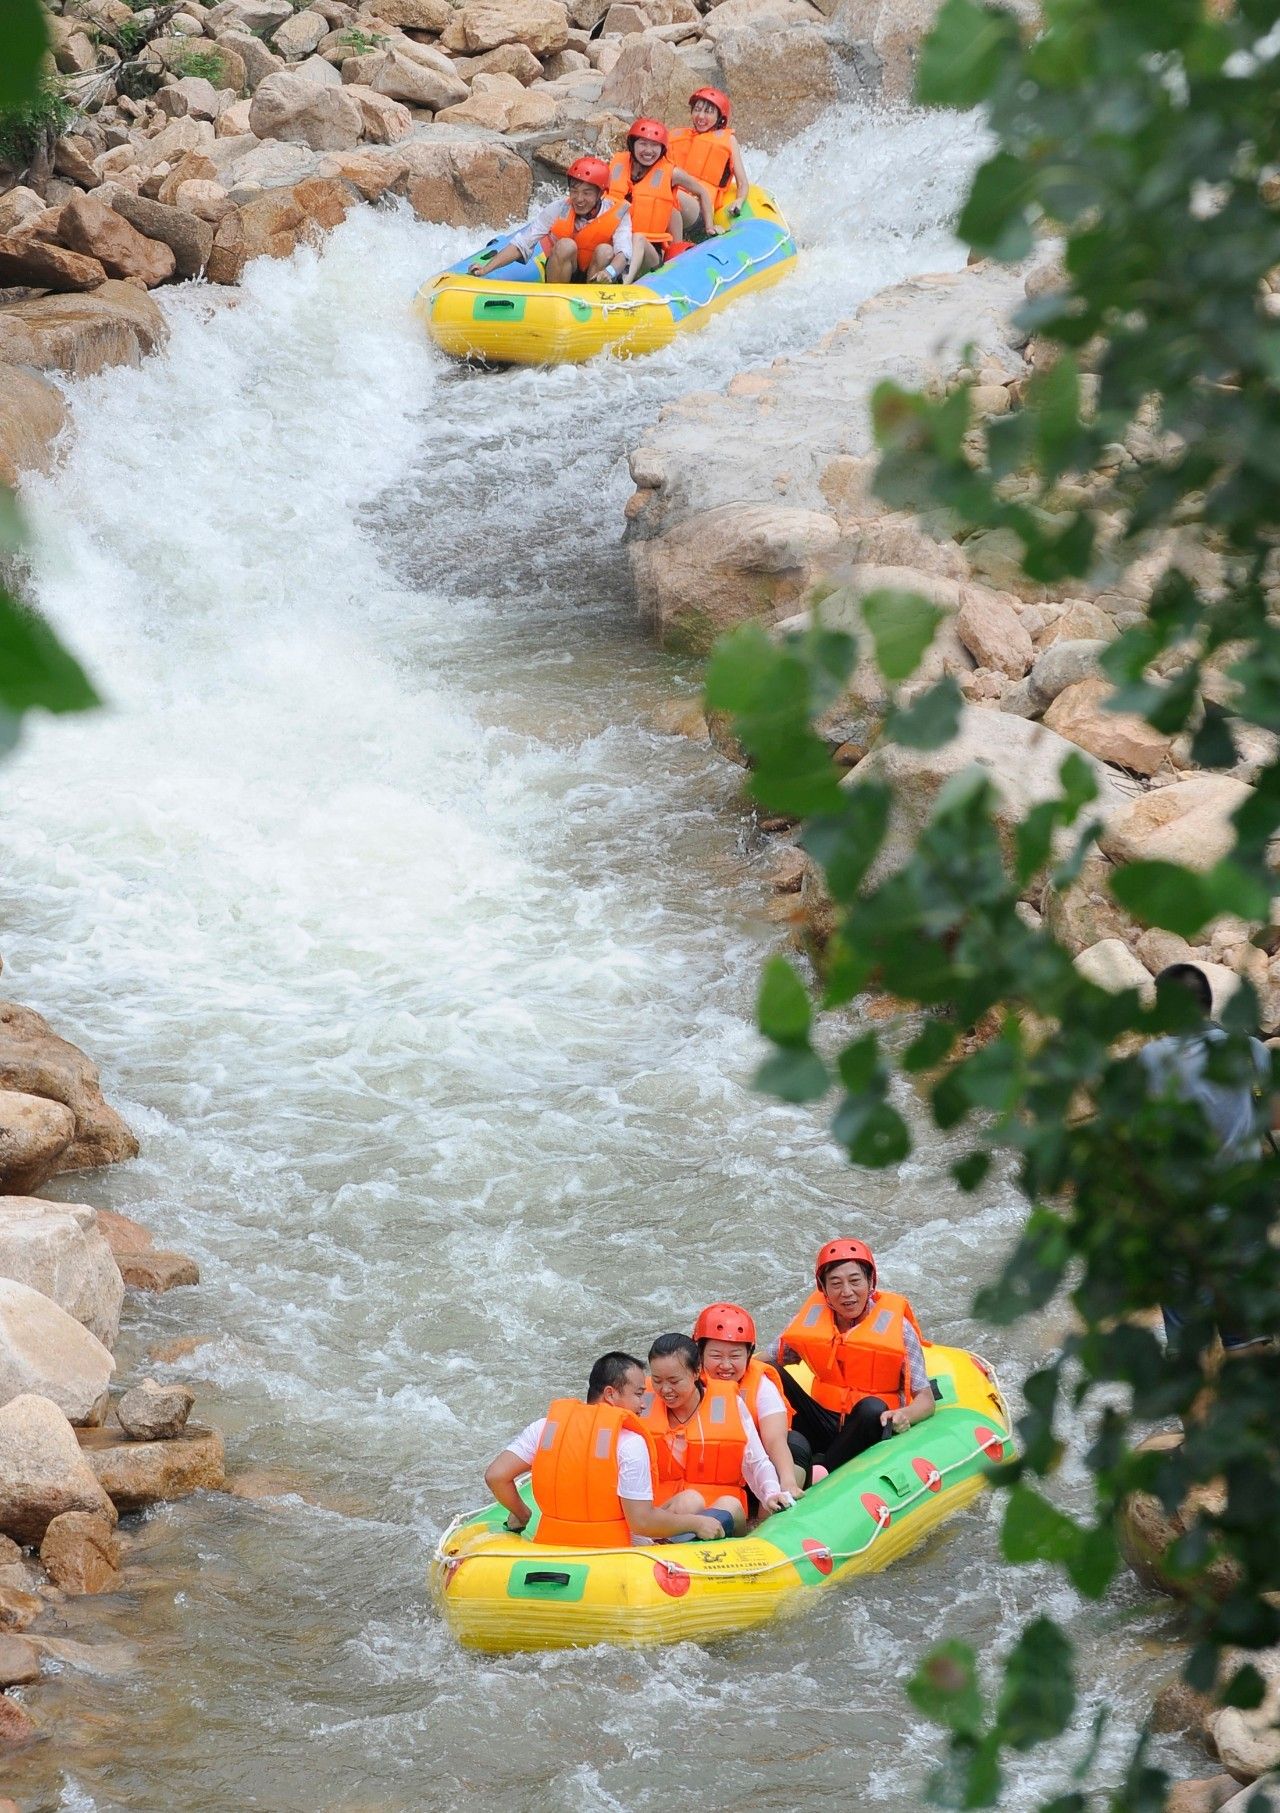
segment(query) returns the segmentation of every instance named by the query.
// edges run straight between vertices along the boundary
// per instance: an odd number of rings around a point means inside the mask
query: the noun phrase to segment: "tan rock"
[[[1128,1563],[1145,1585],[1179,1598],[1193,1590],[1186,1579],[1169,1573],[1166,1558],[1172,1545],[1207,1512],[1216,1516],[1225,1506],[1225,1491],[1218,1485],[1193,1488],[1175,1514],[1167,1512],[1155,1494],[1133,1493],[1122,1503],[1116,1524],[1121,1551]],[[1226,1598],[1239,1580],[1238,1568],[1228,1559],[1219,1559],[1196,1584],[1217,1599]],[[1148,1438],[1139,1445],[1139,1451],[1162,1450],[1178,1445],[1182,1435],[1162,1433]]]
[[[636,544],[631,551],[640,616],[664,648],[705,654],[721,633],[751,618],[785,617],[829,564],[840,537],[833,517],[774,503],[734,503],[685,520],[664,536]]]
[[[458,226],[497,226],[522,217],[528,212],[532,189],[532,173],[523,159],[498,138],[461,136],[457,139],[410,141],[397,148],[405,158],[406,173],[398,188],[406,195],[419,219]]]
[[[165,1385],[149,1378],[144,1378],[122,1397],[116,1407],[116,1416],[126,1435],[134,1441],[171,1440],[183,1431],[195,1401],[195,1393],[190,1387],[180,1384]]]
[[[364,85],[352,84],[345,87],[344,92],[358,104],[363,118],[363,140],[377,144],[393,144],[410,136],[413,129],[413,117],[408,108],[401,103]]]
[[[174,206],[180,188],[187,182],[193,180],[218,181],[218,166],[210,157],[201,152],[187,152],[177,159],[159,185],[155,199],[167,206]]]
[[[471,54],[489,51],[504,43],[523,43],[537,55],[544,56],[566,48],[568,43],[568,14],[561,0],[466,0],[448,24],[443,36],[444,47]]]
[[[54,150],[54,169],[57,175],[84,188],[95,188],[100,180],[93,163],[94,147],[88,140],[73,134],[59,139]]]
[[[1174,1783],[1164,1801],[1164,1813],[1218,1813],[1239,1791],[1240,1783],[1228,1774],[1218,1774],[1213,1777]]]
[[[556,124],[559,109],[554,98],[542,90],[524,90],[512,79],[514,91],[499,88],[478,92],[473,90],[466,102],[439,111],[436,118],[442,124],[474,125],[505,133],[538,130]]]
[[[111,1249],[127,1287],[155,1292],[163,1292],[175,1287],[196,1285],[199,1281],[199,1268],[194,1260],[179,1252],[155,1248],[150,1232],[126,1217],[98,1210],[98,1224]]]
[[[441,33],[449,24],[454,10],[447,0],[372,0],[372,4],[365,4],[360,8],[362,15],[374,14],[382,23],[408,31],[435,34]]]
[[[383,53],[382,60],[358,76],[358,85],[367,85],[379,93],[410,105],[435,111],[457,104],[466,98],[468,89],[443,53],[434,53],[435,60],[430,61],[395,50]],[[343,80],[347,83],[349,64],[343,63]],[[371,61],[362,57],[361,65]]]
[[[1044,724],[1101,759],[1143,775],[1153,775],[1168,755],[1172,738],[1159,732],[1134,715],[1109,711],[1107,705],[1115,690],[1109,681],[1100,676],[1076,682],[1063,690],[1044,713]]]
[[[0,365],[0,484],[14,488],[22,471],[49,471],[53,462],[53,445],[67,421],[67,408],[61,391],[37,374],[14,366]],[[62,1124],[56,1113],[57,1104],[45,1104],[53,1114],[53,1119],[22,1107],[34,1099],[19,1092],[0,1094],[0,1190],[37,1188],[52,1172],[44,1168],[52,1155],[59,1159],[68,1147],[60,1145],[53,1151]]]
[[[16,1631],[28,1628],[43,1610],[43,1602],[36,1594],[14,1586],[0,1585],[0,1629]]]
[[[0,235],[0,285],[44,289],[59,292],[81,292],[96,289],[104,280],[107,272],[96,259],[44,242],[36,237]]]
[[[1136,927],[1111,894],[1109,885],[1114,867],[1095,847],[1086,854],[1077,879],[1060,890],[1046,885],[1041,904],[1046,928],[1073,955],[1102,941],[1118,939],[1127,944],[1135,937]]]
[[[86,195],[69,202],[63,209],[61,231],[64,240],[72,249],[97,260],[111,277],[139,281],[150,289],[172,278],[176,270],[176,260],[170,248],[159,241],[148,239],[110,206],[94,197]]]
[[[239,58],[245,70],[245,77],[239,84],[231,83],[226,84],[239,92],[245,89],[255,90],[266,77],[287,67],[283,58],[279,56],[260,38],[239,30],[219,34],[218,47],[224,54],[231,54]]]
[[[251,133],[250,120],[252,99],[249,97],[232,103],[220,114],[216,123],[216,134],[217,138],[232,137],[241,137]]]
[[[79,1048],[55,1034],[39,1013],[13,1003],[0,1002],[0,1087],[64,1103],[75,1115],[76,1137],[59,1162],[60,1171],[94,1168],[137,1156],[138,1142],[118,1114],[103,1101],[96,1067]],[[149,350],[161,343],[167,330],[155,304],[131,285],[112,282],[94,298],[60,297],[36,304],[20,303],[0,316],[0,358],[27,350],[20,333],[6,333],[16,326],[39,328],[45,370],[51,366],[79,375],[126,359],[105,357],[125,340]],[[66,326],[69,342],[76,327],[99,337],[97,345],[48,346],[49,327]],[[118,336],[114,345],[103,345],[110,333]]]
[[[769,14],[731,29],[727,22],[728,9],[736,0],[729,0],[710,15],[715,54],[724,83],[735,98],[734,128],[747,142],[775,148],[816,120],[840,99],[839,60],[824,27],[803,1],[773,10],[786,16],[775,24]],[[713,24],[725,13],[726,25],[716,34]]]
[[[115,1364],[107,1347],[50,1298],[20,1281],[0,1277],[0,1405],[27,1393],[48,1397],[74,1425],[100,1422],[106,1406],[109,1381]]]
[[[277,139],[303,144],[315,150],[330,151],[355,148],[363,132],[363,119],[359,105],[340,87],[332,87],[313,82],[298,73],[286,71],[268,77],[254,93],[250,114],[251,129],[260,139]]]
[[[1022,625],[1012,605],[999,595],[970,586],[966,591],[957,616],[956,629],[960,639],[980,666],[997,670],[1016,679],[1025,674],[1032,665],[1034,650],[1030,635]]]
[[[0,196],[0,235],[6,235],[20,228],[27,222],[44,212],[46,204],[35,190],[20,184]]]
[[[1191,1687],[1187,1682],[1179,1677],[1167,1683],[1155,1697],[1149,1721],[1150,1729],[1158,1733],[1182,1733],[1193,1737],[1203,1735],[1207,1720],[1215,1708],[1212,1697]]]
[[[39,1544],[51,1520],[70,1510],[100,1513],[114,1522],[115,1512],[92,1470],[82,1456],[73,1429],[55,1404],[41,1396],[24,1395],[0,1407],[0,1528],[22,1544]],[[20,1628],[30,1621],[25,1604],[31,1596],[6,1587],[0,1599],[0,1624]]]
[[[11,1752],[24,1748],[39,1739],[40,1729],[26,1709],[6,1695],[0,1694],[0,1752]]]
[[[1142,794],[1110,819],[1100,841],[1103,851],[1115,861],[1160,860],[1182,864],[1200,872],[1208,869],[1229,851],[1235,839],[1230,817],[1253,793],[1248,784],[1225,777],[1205,774]]]
[[[234,209],[222,219],[215,231],[213,247],[205,273],[209,282],[224,285],[233,285],[239,283],[248,255],[246,237],[242,218],[238,209]]]
[[[1118,632],[1114,619],[1099,607],[1086,600],[1067,600],[1059,614],[1036,639],[1038,648],[1045,649],[1060,641],[1094,640],[1111,641],[1116,639]]]
[[[0,1687],[29,1684],[39,1678],[40,1670],[39,1652],[28,1640],[8,1632],[0,1633]]]
[[[237,217],[228,216],[215,237],[215,258],[223,229],[232,218],[238,218],[244,260],[262,256],[289,258],[304,237],[308,223],[306,214],[293,198],[291,191],[286,189],[267,193],[240,207]]]
[[[221,92],[208,80],[202,77],[184,77],[161,89],[156,98],[161,110],[171,118],[191,117],[215,122],[222,108]]]
[[[198,1490],[219,1490],[226,1476],[222,1436],[214,1429],[188,1425],[179,1436],[161,1441],[135,1442],[110,1429],[85,1430],[81,1438],[84,1455],[100,1484],[120,1511],[140,1510],[154,1504],[183,1498]]]
[[[168,245],[174,256],[177,276],[194,279],[203,273],[212,250],[213,228],[184,208],[139,196],[115,195],[111,205],[148,238]],[[183,189],[206,185],[184,184]]]
[[[13,1194],[0,1198],[0,1277],[22,1283],[53,1301],[110,1349],[118,1336],[123,1290],[121,1275],[106,1239],[97,1228],[95,1211],[88,1205],[51,1202]]]
[[[1208,1720],[1208,1732],[1211,1742],[1226,1770],[1239,1782],[1247,1783],[1280,1768],[1280,1728],[1276,1725],[1280,1710],[1280,1677],[1276,1672],[1273,1651],[1269,1668],[1264,1654],[1251,1658],[1266,1682],[1266,1690],[1260,1706],[1248,1711],[1232,1708],[1219,1709]]]
[[[403,158],[363,148],[351,152],[335,153],[324,160],[318,168],[317,176],[342,183],[367,202],[376,202],[389,190],[406,178],[409,168]]]
[[[329,32],[328,21],[316,10],[308,8],[294,13],[279,26],[272,35],[271,41],[274,49],[289,61],[295,61],[313,53]]]
[[[1051,644],[1038,654],[1029,677],[1038,705],[1043,708],[1047,706],[1069,687],[1098,675],[1098,659],[1107,644],[1104,640],[1095,638],[1074,640],[1062,638]]]
[[[525,44],[509,43],[474,57],[454,59],[454,69],[465,81],[472,82],[479,74],[500,73],[512,75],[526,87],[543,76],[543,64]]]
[[[647,36],[624,39],[618,58],[607,73],[600,97],[601,109],[627,117],[644,114],[681,121],[688,119],[688,94],[700,84],[700,70],[690,59],[662,39]]]
[[[173,122],[151,138],[145,149],[146,160],[151,169],[163,161],[174,165],[184,153],[205,151],[215,140],[215,131],[211,123],[186,117]]]
[[[1110,937],[1080,952],[1073,961],[1076,970],[1097,986],[1110,993],[1118,993],[1129,988],[1137,990],[1146,1005],[1150,1005],[1155,999],[1154,981],[1144,966],[1121,939]]]
[[[54,1518],[47,1527],[40,1548],[40,1560],[55,1585],[68,1594],[85,1595],[117,1592],[123,1585],[120,1545],[111,1519],[100,1513],[71,1511]]]

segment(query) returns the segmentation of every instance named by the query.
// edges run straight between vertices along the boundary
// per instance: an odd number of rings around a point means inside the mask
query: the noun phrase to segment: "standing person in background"
[[[690,98],[692,125],[670,132],[669,154],[673,162],[706,184],[713,190],[713,212],[727,206],[736,211],[747,201],[749,183],[735,134],[728,128],[732,105],[724,92],[708,87],[697,90]],[[678,196],[686,237],[697,240],[699,221],[698,207],[692,195],[686,193]]]
[[[683,1535],[710,1541],[724,1537],[722,1522],[705,1515],[656,1508],[654,1501],[657,1464],[652,1441],[638,1414],[645,1397],[645,1370],[639,1359],[617,1351],[603,1354],[590,1369],[586,1401],[559,1398],[504,1449],[487,1468],[484,1481],[496,1500],[508,1510],[507,1529],[522,1532],[533,1514],[517,1490],[517,1481],[532,1470],[533,1495],[541,1516],[532,1541],[581,1549],[625,1547],[636,1541],[668,1540]]]
[[[1271,1054],[1258,1038],[1248,1039],[1246,1067],[1237,1077],[1220,1080],[1209,1075],[1213,1050],[1226,1044],[1229,1034],[1212,1019],[1213,1003],[1209,979],[1197,964],[1177,963],[1165,967],[1155,978],[1157,998],[1173,989],[1185,991],[1195,1002],[1202,1023],[1189,1032],[1155,1038],[1139,1053],[1149,1096],[1170,1098],[1198,1107],[1224,1167],[1258,1154],[1261,1142],[1280,1121],[1280,1105],[1271,1094]],[[1176,1346],[1185,1325],[1185,1307],[1164,1304],[1162,1311],[1168,1343]],[[1237,1330],[1218,1330],[1225,1352],[1249,1345],[1253,1338]],[[1194,1289],[1193,1280],[1187,1279],[1188,1293]]]
[[[831,1472],[876,1443],[900,1433],[935,1413],[935,1400],[927,1375],[920,1330],[910,1303],[900,1295],[879,1289],[874,1255],[862,1241],[845,1238],[826,1242],[814,1262],[816,1287],[778,1340],[775,1360],[780,1368],[793,1359],[805,1362],[813,1374],[812,1395],[783,1371],[783,1387],[795,1413],[795,1427],[811,1442],[816,1464]]]

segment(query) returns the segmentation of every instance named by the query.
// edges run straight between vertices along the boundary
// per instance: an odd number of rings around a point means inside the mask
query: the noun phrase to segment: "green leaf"
[[[1064,1562],[1073,1554],[1079,1539],[1079,1531],[1074,1522],[1054,1507],[1030,1486],[1020,1481],[1012,1487],[1007,1501],[1001,1535],[1001,1547],[1006,1559],[1018,1563],[1041,1561]]]
[[[907,708],[895,708],[890,712],[883,729],[884,738],[912,748],[935,749],[954,738],[958,728],[963,699],[955,679],[948,675],[923,693]]]
[[[916,80],[916,98],[923,104],[970,109],[985,99],[1017,49],[1017,25],[1011,15],[973,5],[973,0],[946,0],[921,51]]]
[[[993,1156],[987,1151],[974,1151],[954,1163],[951,1168],[951,1174],[960,1188],[967,1193],[971,1193],[981,1185],[990,1171]]]
[[[1077,450],[1080,436],[1080,393],[1078,367],[1072,354],[1064,353],[1046,370],[1036,372],[1029,387],[1028,404],[1035,414],[1035,452],[1038,465],[1047,476],[1056,477],[1063,472]]]
[[[956,1031],[954,1024],[943,1020],[930,1020],[906,1048],[900,1060],[903,1069],[909,1073],[933,1069],[949,1055],[955,1043]]]
[[[0,110],[15,110],[33,98],[37,92],[40,63],[49,46],[48,33],[43,11],[37,0],[4,0],[3,17],[0,27]]]
[[[881,1056],[877,1035],[871,1031],[848,1043],[840,1053],[837,1064],[839,1075],[844,1086],[851,1095],[858,1095],[868,1090],[882,1075]]]
[[[1203,877],[1172,863],[1156,860],[1134,862],[1114,872],[1110,878],[1111,892],[1118,902],[1143,923],[1171,931],[1186,939],[1193,939],[1216,912]]]
[[[883,676],[891,682],[902,682],[914,673],[945,614],[918,594],[903,590],[879,589],[866,594],[862,602],[862,615],[873,638],[877,663]]]
[[[1260,1672],[1251,1664],[1245,1663],[1235,1671],[1219,1691],[1217,1697],[1220,1705],[1247,1710],[1256,1709],[1262,1702],[1266,1689],[1266,1683]]]
[[[1029,1622],[1006,1661],[1004,1683],[997,1704],[998,1732],[1005,1743],[1022,1752],[1061,1735],[1069,1726],[1076,1704],[1072,1645],[1056,1623],[1045,1616]]]
[[[763,970],[757,1001],[757,1023],[765,1036],[780,1046],[807,1049],[813,1010],[808,991],[790,964],[779,955],[767,959]]]
[[[786,1048],[776,1052],[763,1062],[756,1074],[753,1085],[756,1090],[796,1104],[818,1101],[827,1093],[831,1085],[830,1075],[821,1058],[811,1050]]]
[[[99,696],[75,657],[68,651],[45,621],[0,592],[0,705],[16,716],[36,706],[54,713],[83,711],[101,703]]]
[[[985,1720],[982,1696],[978,1681],[974,1652],[968,1645],[953,1640],[940,1643],[928,1653],[907,1685],[906,1692],[912,1703],[925,1718],[958,1734],[975,1738],[981,1735]]]
[[[717,641],[706,669],[704,696],[709,709],[733,713],[747,711],[756,706],[763,691],[776,673],[783,659],[782,652],[758,623],[748,623]]]
[[[1005,262],[1015,262],[1029,254],[1034,242],[1027,207],[1035,191],[1036,173],[1023,159],[1000,151],[978,170],[960,218],[957,233],[977,251]]]

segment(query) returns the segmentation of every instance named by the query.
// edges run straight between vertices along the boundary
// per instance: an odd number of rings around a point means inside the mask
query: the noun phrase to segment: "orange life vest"
[[[633,232],[641,234],[653,245],[662,246],[672,242],[671,215],[677,204],[671,176],[673,166],[665,155],[637,180],[631,179],[632,162],[630,152],[625,150],[615,156],[610,165],[610,199],[630,201]]]
[[[673,165],[706,184],[714,191],[715,208],[719,209],[734,183],[732,153],[735,141],[733,133],[725,129],[714,129],[700,133],[691,126],[671,132],[668,154]]]
[[[844,1416],[864,1397],[880,1397],[889,1409],[900,1407],[908,1400],[904,1390],[906,1363],[904,1322],[919,1335],[919,1326],[909,1301],[896,1293],[880,1290],[873,1295],[862,1319],[842,1334],[824,1294],[814,1290],[783,1333],[782,1342],[808,1364],[814,1376],[810,1394],[820,1406]]]
[[[604,1402],[590,1404],[568,1397],[552,1402],[532,1465],[532,1487],[541,1516],[533,1539],[536,1543],[588,1548],[629,1547],[631,1538],[618,1489],[617,1449],[620,1435],[626,1430],[641,1435],[648,1445],[652,1472],[656,1482],[657,1458],[650,1433],[636,1415]]]
[[[557,240],[572,238],[576,243],[578,269],[584,272],[589,268],[593,252],[600,246],[612,243],[613,235],[623,216],[625,199],[616,200],[609,196],[596,215],[581,221],[569,203],[540,242],[542,251],[548,254]]]
[[[747,1510],[742,1467],[748,1435],[738,1408],[739,1385],[725,1381],[704,1381],[704,1393],[695,1415],[686,1423],[671,1423],[666,1405],[655,1394],[641,1415],[655,1446],[658,1459],[654,1503],[660,1505],[687,1487],[696,1487],[709,1502],[718,1496],[734,1495]],[[677,1460],[677,1447],[683,1440],[683,1452]]]
[[[760,1428],[761,1418],[758,1403],[760,1385],[764,1377],[770,1379],[782,1398],[786,1413],[788,1429],[792,1424],[794,1412],[785,1395],[779,1373],[771,1364],[753,1355],[748,1364],[745,1374],[738,1384],[738,1388],[756,1425]]]

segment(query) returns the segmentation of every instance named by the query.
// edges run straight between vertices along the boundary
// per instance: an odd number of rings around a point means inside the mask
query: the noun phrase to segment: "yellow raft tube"
[[[652,352],[705,321],[738,296],[773,285],[788,273],[797,259],[794,240],[775,202],[762,190],[754,186],[737,216],[718,215],[723,233],[678,255],[642,283],[631,285],[550,285],[543,282],[540,262],[505,266],[501,278],[471,277],[466,267],[482,254],[475,253],[421,287],[413,306],[435,343],[452,356],[495,364],[547,364],[584,361],[604,351],[629,356]],[[483,252],[496,251],[508,242],[509,235],[492,240]]]
[[[933,1417],[856,1458],[807,1492],[794,1507],[771,1516],[755,1534],[712,1543],[658,1544],[614,1550],[576,1550],[536,1543],[503,1530],[504,1512],[495,1505],[455,1520],[439,1541],[429,1569],[429,1589],[444,1619],[462,1646],[490,1653],[609,1644],[636,1646],[721,1638],[801,1611],[811,1593],[887,1567],[984,1490],[990,1465],[1012,1454],[1012,1427],[1007,1405],[990,1367],[963,1350],[930,1345],[925,1351],[938,1407]]]

